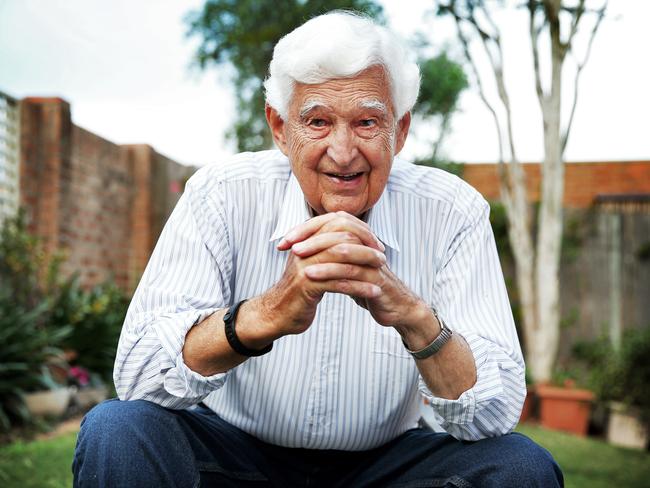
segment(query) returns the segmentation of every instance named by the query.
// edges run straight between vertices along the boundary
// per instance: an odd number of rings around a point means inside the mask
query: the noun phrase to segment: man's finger
[[[337,217],[335,213],[328,213],[326,214],[320,215],[310,219],[292,229],[282,238],[277,247],[280,250],[287,250],[295,243],[303,240],[315,233],[327,222],[332,220]]]
[[[357,265],[346,263],[321,263],[307,266],[304,271],[308,278],[316,281],[339,280],[349,280],[360,281],[368,283],[377,284],[380,278],[377,269],[372,267]]]
[[[357,236],[350,232],[327,232],[312,236],[305,240],[295,243],[291,248],[293,253],[303,258],[305,258],[320,252],[341,243],[350,243],[361,244],[361,240]]]
[[[353,297],[372,299],[381,295],[382,291],[380,287],[374,284],[366,282],[353,280],[342,279],[340,280],[335,280],[323,281],[318,283],[319,289],[323,292],[327,292],[344,294]]]
[[[339,243],[307,258],[307,265],[319,263],[341,263],[368,266],[379,268],[386,264],[386,258],[384,254],[377,250],[364,245],[351,243]]]
[[[288,233],[284,237],[278,245],[278,250],[287,250],[294,244],[302,241],[319,232],[349,231],[358,236],[362,243],[384,252],[385,247],[372,232],[366,223],[351,215],[344,212],[336,212],[318,216],[294,228]]]

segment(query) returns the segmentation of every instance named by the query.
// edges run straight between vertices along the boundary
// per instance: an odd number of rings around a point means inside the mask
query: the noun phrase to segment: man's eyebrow
[[[319,100],[309,100],[304,103],[300,109],[299,113],[300,119],[304,118],[313,110],[317,108],[329,108],[326,103]]]
[[[364,100],[360,102],[359,106],[364,109],[378,110],[384,114],[388,114],[388,109],[385,103],[377,99],[372,99],[370,100]]]

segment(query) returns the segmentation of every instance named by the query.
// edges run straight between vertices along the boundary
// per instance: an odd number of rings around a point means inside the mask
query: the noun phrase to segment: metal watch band
[[[253,357],[260,356],[270,352],[273,346],[273,342],[263,349],[257,350],[249,349],[240,342],[236,334],[235,327],[235,320],[240,307],[246,300],[245,298],[230,308],[224,316],[223,319],[225,327],[225,335],[232,349],[239,354],[244,356]]]
[[[447,327],[442,319],[438,315],[434,308],[432,310],[441,327],[441,330],[437,337],[427,346],[417,351],[411,351],[403,340],[403,342],[406,349],[415,359],[425,359],[434,355],[452,338],[452,330]]]

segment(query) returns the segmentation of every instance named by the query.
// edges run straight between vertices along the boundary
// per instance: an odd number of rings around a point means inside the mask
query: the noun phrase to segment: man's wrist
[[[404,342],[408,345],[410,350],[419,350],[430,344],[441,332],[441,325],[437,319],[431,308],[421,301],[418,301],[417,305],[411,308],[411,311],[403,322],[394,326],[401,336]]]
[[[261,302],[259,297],[255,297],[242,304],[237,317],[237,336],[240,342],[246,347],[255,350],[261,350],[281,336],[274,332],[275,329],[261,309]]]

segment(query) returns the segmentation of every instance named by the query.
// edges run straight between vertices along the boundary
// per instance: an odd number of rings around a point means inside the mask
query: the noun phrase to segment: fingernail
[[[378,239],[376,239],[376,240],[378,244],[378,245],[382,251],[385,251],[385,247],[382,242]]]
[[[377,252],[376,253],[376,254],[382,263],[386,264],[386,257],[383,253]]]
[[[305,248],[305,244],[301,242],[299,243],[297,243],[292,246],[292,250],[296,252],[300,252],[304,250]]]

